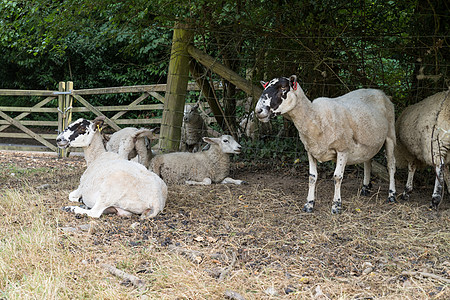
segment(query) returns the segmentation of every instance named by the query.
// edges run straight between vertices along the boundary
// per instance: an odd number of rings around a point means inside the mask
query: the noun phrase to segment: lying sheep
[[[182,126],[180,147],[180,151],[196,152],[201,149],[202,139],[206,134],[207,130],[207,126],[199,111],[199,105],[197,104],[193,106],[191,105],[186,105],[185,108]]]
[[[380,90],[368,89],[362,89],[351,92],[337,98],[319,98],[311,102],[298,84],[296,76],[292,74],[290,78],[276,78],[267,83],[263,83],[264,90],[255,108],[256,115],[262,122],[268,122],[271,117],[284,114],[291,119],[299,132],[300,138],[306,149],[308,156],[310,173],[309,178],[309,189],[306,203],[303,209],[306,212],[312,212],[315,200],[315,189],[317,178],[317,161],[322,162],[333,160],[337,162],[334,174],[335,190],[332,207],[332,213],[340,213],[342,206],[340,189],[346,164],[364,163],[364,176],[362,194],[367,194],[370,187],[371,160],[385,144],[390,181],[388,201],[395,202],[395,183],[394,179],[395,169],[394,147],[395,143],[395,118],[393,105],[387,96]]]
[[[167,183],[176,184],[197,184],[208,185],[213,182],[218,183],[225,183],[242,184],[243,180],[237,180],[227,177],[229,175],[230,161],[229,154],[239,154],[241,151],[241,147],[231,135],[224,135],[218,138],[210,138],[206,137],[202,139],[211,146],[208,150],[194,153],[184,152],[179,152],[156,155],[151,162],[151,169]]]
[[[82,203],[90,209],[85,209],[78,206],[67,206],[62,209],[79,214],[85,214],[91,217],[98,218],[104,213],[116,213],[120,216],[128,216],[132,214],[140,214],[142,219],[154,217],[164,208],[168,192],[166,184],[155,174],[146,169],[143,165],[122,158],[116,153],[106,151],[102,141],[100,130],[105,117],[99,117],[92,121],[79,119],[68,126],[56,139],[58,147],[62,148],[71,147],[83,147],[87,168],[81,177],[79,187],[69,194],[69,200]]]
[[[106,144],[106,150],[110,152],[114,152],[119,154],[122,158],[130,160],[137,156],[138,156],[138,162],[143,164],[147,169],[153,156],[150,143],[147,145],[145,138],[153,139],[157,136],[154,133],[155,129],[147,129],[143,128],[139,129],[131,127],[126,127],[116,132],[109,137],[109,140]]]
[[[450,183],[448,171],[445,165],[449,163],[450,159],[449,151],[450,147],[450,99],[449,95],[450,91],[444,91],[431,96],[417,103],[406,108],[402,113],[396,122],[397,142],[397,146],[395,152],[397,166],[401,168],[408,167],[408,176],[402,198],[409,199],[410,194],[413,189],[413,178],[417,167],[433,166],[436,173],[436,177],[434,189],[431,202],[431,207],[437,209],[443,195],[444,179],[444,172],[446,176],[447,186],[450,193]]]

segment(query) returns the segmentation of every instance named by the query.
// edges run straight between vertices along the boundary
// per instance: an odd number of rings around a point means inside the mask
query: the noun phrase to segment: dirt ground
[[[331,177],[333,171],[326,164],[320,167],[315,211],[310,214],[301,211],[308,191],[307,163],[288,167],[234,163],[232,169],[232,178],[247,180],[247,185],[177,186],[169,186],[169,195],[164,211],[153,220],[140,222],[138,217],[122,218],[115,216],[102,216],[97,223],[95,233],[90,236],[89,244],[104,247],[119,242],[127,247],[146,247],[150,241],[157,242],[160,251],[187,249],[180,252],[194,263],[200,264],[204,272],[219,280],[226,268],[228,273],[243,271],[254,277],[268,269],[279,270],[282,275],[273,279],[273,286],[281,298],[307,290],[318,299],[335,299],[346,295],[353,299],[450,299],[450,222],[450,202],[446,194],[437,212],[428,209],[431,198],[433,177],[426,172],[418,174],[414,191],[409,202],[400,201],[395,204],[386,204],[388,184],[375,178],[372,195],[368,197],[358,196],[363,174],[361,167],[350,167],[346,170],[342,188],[343,210],[339,216],[330,213],[334,187]],[[68,192],[75,188],[85,167],[84,158],[79,156],[59,159],[52,155],[6,152],[0,152],[0,184],[2,189],[11,188],[20,189],[25,184],[45,192],[53,191],[54,200],[47,204],[61,220],[61,226],[74,226],[89,222],[89,218],[72,215],[58,209],[68,203]],[[405,173],[398,171],[397,190],[402,191]],[[326,298],[319,298],[318,285]],[[269,293],[262,291],[255,300]],[[49,173],[45,177],[39,169]]]

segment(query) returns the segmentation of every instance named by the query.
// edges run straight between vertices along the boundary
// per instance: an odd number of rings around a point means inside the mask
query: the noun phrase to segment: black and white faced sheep
[[[202,138],[207,135],[207,126],[199,111],[199,105],[197,104],[192,106],[188,104],[185,107],[183,120],[181,134],[180,151],[196,152],[200,150],[202,142]]]
[[[197,184],[208,185],[213,182],[218,183],[225,183],[242,184],[243,180],[236,180],[229,177],[230,160],[229,155],[241,153],[241,147],[231,135],[224,135],[218,138],[210,138],[206,137],[202,139],[211,146],[208,150],[194,153],[184,152],[178,152],[156,155],[151,162],[151,169],[164,180],[167,184]]]
[[[409,199],[410,194],[413,189],[413,178],[417,167],[433,166],[436,173],[436,177],[434,189],[431,202],[431,207],[437,209],[443,195],[444,181],[444,176],[450,193],[450,184],[448,166],[450,159],[449,151],[450,147],[450,91],[445,91],[433,95],[417,103],[406,108],[402,113],[396,122],[397,144],[395,151],[397,166],[401,168],[408,167],[408,177],[402,198]]]
[[[309,166],[309,190],[306,203],[303,210],[312,213],[315,201],[315,189],[317,178],[317,162],[336,161],[336,166],[333,178],[335,183],[335,190],[331,213],[340,213],[342,206],[340,189],[346,164],[364,163],[364,176],[362,194],[368,194],[371,169],[371,160],[380,150],[385,145],[390,180],[388,202],[395,202],[395,183],[394,179],[395,169],[394,147],[395,143],[395,122],[394,107],[390,100],[382,91],[373,89],[362,89],[351,92],[337,98],[318,98],[311,102],[306,96],[297,82],[297,76],[293,75],[289,78],[276,78],[266,83],[262,82],[264,90],[255,108],[256,116],[263,122],[268,122],[270,118],[279,115],[285,115],[291,119],[298,130],[300,138],[308,154]]]
[[[106,150],[110,152],[114,152],[119,154],[122,158],[130,160],[137,156],[138,158],[138,162],[143,164],[147,169],[153,156],[151,149],[151,140],[157,137],[156,136],[153,129],[126,127],[112,134],[109,138],[109,140],[106,144]],[[150,140],[149,142],[146,142],[146,138]]]
[[[121,216],[128,216],[132,214],[141,214],[141,219],[154,217],[164,208],[167,196],[167,186],[157,175],[138,163],[121,158],[117,153],[107,152],[104,147],[100,131],[105,117],[99,117],[94,120],[79,119],[71,124],[57,136],[57,144],[59,148],[74,147],[83,147],[87,168],[81,177],[79,187],[69,194],[69,200],[82,203],[90,209],[85,209],[78,206],[67,206],[62,209],[79,214],[85,214],[91,217],[98,218],[104,213],[116,213]]]

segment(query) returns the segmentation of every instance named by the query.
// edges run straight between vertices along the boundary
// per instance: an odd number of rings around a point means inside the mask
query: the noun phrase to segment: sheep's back
[[[145,210],[151,208],[158,211],[163,210],[167,196],[167,186],[157,175],[138,163],[122,159],[117,159],[118,155],[110,152],[106,152],[90,164],[82,176],[80,181],[83,191],[83,200],[88,207],[92,207],[99,195],[103,199],[107,199],[109,206],[116,206],[134,213],[140,214]]]
[[[448,99],[448,92],[441,92],[427,98],[422,101],[408,107],[404,110],[396,122],[397,138],[397,143],[401,145],[397,152],[397,158],[402,161],[402,154],[410,162],[414,158],[423,164],[432,165],[437,156],[433,158],[431,154],[432,146],[435,156],[439,151],[439,147],[448,147],[450,144],[450,134],[445,134],[445,132],[450,130],[450,99]],[[439,143],[435,142],[432,143],[432,138],[439,136]],[[401,161],[397,164],[401,167]]]

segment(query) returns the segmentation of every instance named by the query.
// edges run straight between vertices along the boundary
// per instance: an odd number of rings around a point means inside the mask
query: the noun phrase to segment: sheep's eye
[[[224,139],[223,142],[227,143],[230,142],[226,139]]]
[[[286,91],[287,89],[287,87],[281,87],[282,92],[283,91]]]

